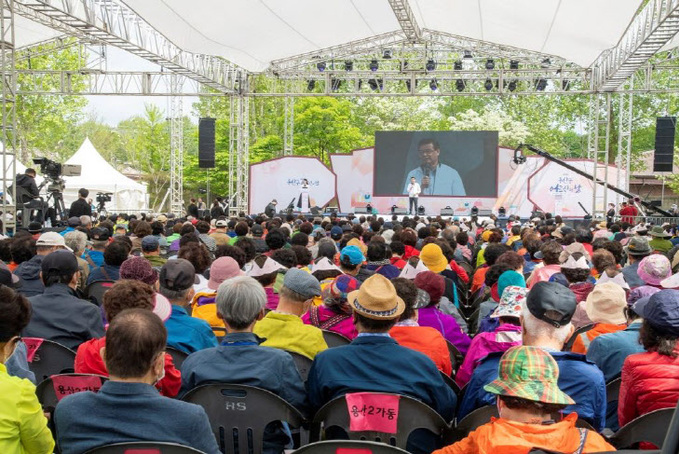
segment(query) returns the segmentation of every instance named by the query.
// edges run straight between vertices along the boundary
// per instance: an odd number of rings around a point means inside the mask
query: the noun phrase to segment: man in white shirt
[[[407,190],[409,197],[409,215],[416,215],[418,206],[418,197],[421,191],[421,188],[417,181],[415,177],[411,177],[410,182],[407,188]]]
[[[451,167],[439,161],[440,151],[440,145],[436,140],[429,138],[421,139],[418,145],[418,156],[420,160],[420,165],[409,172],[405,180],[405,187],[407,188],[409,180],[414,176],[420,183],[425,195],[454,196],[465,196],[466,192],[461,178],[458,172]]]

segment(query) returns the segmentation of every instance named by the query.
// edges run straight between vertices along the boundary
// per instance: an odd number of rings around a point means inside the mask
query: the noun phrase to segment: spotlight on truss
[[[391,49],[384,49],[383,54],[383,59],[391,59],[393,54]]]
[[[492,90],[493,86],[493,83],[491,79],[489,78],[485,80],[484,87],[487,91],[488,91]]]
[[[486,62],[485,67],[487,70],[493,70],[495,67],[495,63],[493,59],[492,58],[488,58]]]
[[[511,80],[508,85],[508,89],[510,92],[514,92],[516,90],[517,86],[517,81],[515,80]]]
[[[535,87],[537,91],[544,91],[547,86],[547,80],[543,78],[540,78],[535,81]]]
[[[460,92],[464,91],[466,85],[464,80],[462,79],[457,79],[456,82],[456,88],[458,92]]]
[[[317,65],[316,65],[319,72],[324,72],[326,68],[326,63],[322,61],[323,62],[318,62]]]
[[[353,62],[349,60],[347,60],[344,65],[345,69],[345,71],[349,72],[353,70]]]
[[[458,60],[454,62],[454,70],[459,71],[463,69],[463,67],[462,62]]]
[[[425,68],[428,71],[434,71],[436,68],[436,63],[433,59],[429,59],[426,63]]]
[[[369,69],[373,72],[377,71],[379,68],[378,60],[374,59],[370,61]]]
[[[435,78],[431,80],[429,85],[432,91],[436,91],[438,89],[438,85],[436,80]]]
[[[519,61],[515,60],[511,60],[510,63],[510,70],[518,70],[519,68]]]
[[[312,79],[308,81],[307,90],[309,91],[313,91],[315,87],[315,80]]]

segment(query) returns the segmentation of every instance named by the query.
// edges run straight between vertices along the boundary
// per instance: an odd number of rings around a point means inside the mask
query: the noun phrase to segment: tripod
[[[56,226],[59,221],[65,220],[65,207],[63,197],[63,193],[60,191],[48,191],[46,202],[48,207],[47,216],[50,220],[53,227]],[[53,206],[50,206],[50,199],[51,201]]]
[[[107,214],[107,211],[105,205],[106,202],[102,200],[100,200],[98,204],[96,209],[99,216],[105,215],[104,216],[108,215]]]

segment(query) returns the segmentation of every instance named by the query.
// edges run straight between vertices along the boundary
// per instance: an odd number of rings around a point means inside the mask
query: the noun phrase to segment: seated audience
[[[586,361],[585,356],[561,351],[565,342],[573,332],[571,320],[577,304],[575,294],[560,284],[548,282],[540,282],[530,290],[522,307],[522,316],[521,320],[523,345],[543,348],[553,356],[560,368],[559,387],[571,396],[576,403],[566,408],[565,413],[577,412],[580,417],[586,420],[597,430],[603,430],[605,422],[606,399],[605,384],[601,371],[594,365]],[[502,353],[491,353],[479,363],[469,382],[457,415],[458,421],[475,409],[487,405],[495,405],[494,395],[484,391],[483,387],[497,378],[499,362]]]
[[[620,285],[610,282],[597,284],[587,298],[584,304],[587,316],[594,324],[593,328],[579,335],[574,342],[571,351],[577,353],[586,354],[590,344],[595,338],[603,334],[612,333],[623,330],[627,327],[627,321],[624,311],[627,305],[625,291]]]
[[[73,254],[66,250],[57,250],[44,257],[41,263],[41,275],[45,288],[43,294],[29,298],[33,311],[30,322],[23,332],[23,337],[33,337],[42,338],[54,341],[74,350],[82,343],[90,339],[103,336],[104,329],[99,308],[91,302],[77,298],[75,291],[79,278],[78,262]]]
[[[538,282],[548,281],[551,276],[561,271],[561,267],[559,258],[563,249],[561,245],[555,241],[549,241],[541,246],[539,253],[538,258],[542,259],[543,266],[536,266],[527,281],[527,285],[529,289]]]
[[[31,305],[25,296],[17,293],[9,287],[0,284],[0,396],[2,396],[0,403],[1,420],[0,431],[0,452],[11,453],[52,454],[55,445],[40,403],[35,395],[35,385],[28,380],[14,376],[8,375],[7,363],[9,358],[16,354],[16,347],[21,344],[21,333],[28,323],[31,317]]]
[[[638,272],[639,263],[646,257],[651,254],[652,250],[646,237],[638,236],[634,236],[629,241],[625,249],[627,253],[628,261],[628,265],[623,268],[622,271],[626,281],[631,288],[639,287],[645,285],[644,281],[639,277]]]
[[[489,271],[486,275],[486,282],[491,285],[490,290],[490,301],[483,302],[479,307],[479,319],[477,333],[488,332],[493,332],[499,325],[499,319],[490,317],[497,307],[499,303],[495,303],[496,299],[499,302],[506,288],[512,286],[526,288],[524,276],[511,268],[511,266],[505,263],[496,263]],[[499,276],[495,273],[500,273]]]
[[[359,288],[360,284],[357,279],[351,276],[342,274],[331,281],[331,283],[323,288],[323,283],[321,283],[321,298],[323,302],[320,306],[313,305],[302,317],[303,322],[317,327],[321,329],[336,332],[350,340],[354,339],[357,335],[352,319],[352,312],[347,299],[348,293]]]
[[[168,335],[168,346],[178,349],[187,353],[192,353],[199,350],[216,346],[217,340],[208,323],[204,320],[192,317],[190,313],[192,300],[194,293],[193,286],[196,278],[194,266],[185,259],[178,258],[168,261],[161,269],[159,280],[159,293],[169,300],[172,305],[172,313],[170,317],[165,323]]]
[[[474,370],[480,361],[491,352],[503,352],[514,346],[522,345],[520,324],[521,308],[527,294],[527,289],[517,286],[507,286],[503,291],[498,307],[494,310],[490,317],[499,321],[498,327],[492,332],[482,332],[473,337],[469,350],[462,364],[455,377],[456,383],[461,387],[465,386],[471,377]]]
[[[352,292],[348,297],[353,313],[353,318],[359,335],[350,345],[328,349],[317,356],[310,371],[307,386],[311,407],[315,410],[337,397],[354,392],[384,392],[411,396],[430,406],[448,421],[452,419],[456,405],[456,396],[446,384],[433,362],[424,354],[401,346],[388,334],[405,309],[405,304],[389,280],[380,275],[374,275],[366,280],[357,291]],[[412,435],[407,450],[414,453],[431,452],[435,444],[431,437]]]
[[[115,281],[119,279],[119,272],[120,266],[129,256],[131,248],[123,240],[115,240],[108,244],[108,245],[104,251],[104,264],[96,268],[92,269],[88,278],[87,283],[88,285],[96,281]]]
[[[58,445],[62,454],[78,454],[109,444],[138,441],[169,442],[189,446],[209,454],[220,453],[206,413],[202,407],[161,396],[153,385],[165,375],[165,347],[167,340],[167,332],[160,318],[147,309],[128,309],[116,315],[109,327],[102,355],[109,373],[109,381],[105,382],[97,393],[88,391],[73,394],[62,399],[56,407],[55,416]]]
[[[597,432],[576,428],[577,414],[572,413],[559,421],[554,421],[554,416],[568,406],[576,403],[558,387],[559,368],[556,362],[549,353],[538,347],[516,346],[504,353],[499,363],[498,378],[484,387],[486,391],[497,396],[497,403],[499,418],[481,426],[457,443],[437,451],[433,454],[456,454],[501,452],[526,453],[534,449],[540,449],[552,452],[589,453],[616,450]]]
[[[251,267],[247,270],[246,274],[259,282],[265,290],[267,297],[266,310],[275,310],[279,303],[279,293],[274,292],[274,285],[276,282],[279,272],[285,269],[283,266],[271,258],[264,255],[257,255],[253,261]]]
[[[79,283],[78,281],[77,290],[84,291],[89,273],[90,269],[87,261],[82,258],[82,256],[86,248],[87,242],[87,236],[84,232],[78,231],[73,231],[64,235],[64,240],[67,247],[73,251],[78,263],[80,274]]]
[[[628,296],[628,300],[637,300],[652,294],[663,288],[661,284],[662,281],[669,278],[672,274],[672,270],[670,261],[666,256],[659,254],[652,254],[642,259],[637,269],[637,273],[643,284],[633,289]]]
[[[253,332],[265,340],[262,345],[298,353],[312,359],[319,353],[328,348],[319,328],[304,324],[301,317],[310,308],[313,297],[321,294],[320,285],[316,279],[307,272],[294,268],[286,272],[277,308],[267,313],[265,317],[256,323]]]
[[[109,230],[104,227],[100,226],[92,229],[90,236],[92,241],[91,248],[84,253],[82,258],[88,262],[90,269],[90,271],[104,265],[104,252],[109,242],[111,235]]]
[[[167,260],[160,256],[160,243],[157,237],[152,235],[144,237],[141,241],[141,250],[144,258],[155,268],[159,269],[165,264]]]
[[[222,282],[231,278],[246,275],[240,269],[237,262],[231,257],[224,256],[216,259],[212,264],[209,271],[210,277],[208,281],[206,290],[196,293],[193,298],[191,305],[192,309],[192,316],[206,321],[212,327],[217,327],[224,328],[224,323],[222,318],[218,316],[215,300],[217,295],[217,290]]]
[[[218,219],[215,224],[214,232],[209,235],[215,242],[216,246],[228,245],[231,238],[227,235],[226,231],[228,223],[228,221],[224,219]]]
[[[365,267],[368,270],[382,275],[389,279],[392,279],[398,276],[400,272],[399,268],[391,264],[391,255],[389,247],[385,242],[379,241],[371,241],[367,249],[367,259],[368,261]]]
[[[584,248],[580,243],[573,243],[566,248],[561,256],[561,274],[557,273],[550,278],[550,281],[555,281],[556,276],[564,276],[568,287],[575,295],[578,306],[572,320],[573,326],[577,329],[593,323],[588,317],[585,310],[585,302],[588,296],[594,288],[594,284],[590,280],[590,266],[588,262],[589,257]]]
[[[389,331],[389,335],[400,345],[420,352],[428,356],[435,364],[439,370],[449,376],[452,374],[452,365],[447,343],[440,332],[433,328],[418,325],[418,308],[425,307],[429,304],[429,295],[423,290],[418,289],[412,281],[404,278],[396,278],[391,281],[395,288],[398,296],[404,301],[405,307],[404,311],[393,328]]]
[[[21,279],[22,284],[18,291],[26,297],[30,297],[42,294],[45,289],[41,275],[41,264],[45,256],[57,250],[66,248],[64,237],[55,232],[45,232],[35,242],[36,255],[28,260],[23,262],[14,270],[14,274]]]
[[[197,293],[208,289],[207,285],[208,280],[203,274],[210,266],[211,262],[210,253],[205,245],[197,241],[193,241],[182,245],[178,252],[177,257],[189,261],[192,265],[195,271],[195,279],[196,281],[193,286],[194,293]]]
[[[679,338],[679,290],[662,290],[649,297],[636,302],[632,309],[644,319],[638,336],[646,352],[629,355],[623,365],[618,407],[619,423],[621,427],[641,415],[656,410],[675,406],[679,397],[679,346],[677,342]]]
[[[363,268],[363,263],[366,259],[359,247],[355,245],[349,245],[341,249],[339,265],[342,272],[346,274],[354,277],[362,283],[375,272]]]

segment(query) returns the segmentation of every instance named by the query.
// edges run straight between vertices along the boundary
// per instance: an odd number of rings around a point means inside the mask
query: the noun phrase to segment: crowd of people
[[[0,242],[0,421],[0,452],[52,453],[56,441],[62,453],[81,453],[106,444],[141,440],[175,442],[212,454],[220,452],[204,408],[181,400],[195,388],[212,382],[256,386],[276,394],[309,418],[329,401],[353,392],[392,393],[416,398],[451,423],[486,405],[496,406],[498,415],[456,443],[443,447],[441,439],[426,431],[415,431],[408,439],[409,453],[527,452],[533,448],[562,452],[595,452],[615,450],[601,434],[606,428],[614,431],[639,416],[660,408],[674,407],[679,399],[679,234],[674,226],[629,222],[637,219],[612,219],[571,227],[548,214],[524,222],[512,216],[502,227],[493,220],[362,216],[225,216],[219,205],[209,211],[195,203],[185,218],[171,215],[114,215],[94,220],[87,214],[71,217],[63,231],[46,231],[38,222]],[[21,337],[49,339],[76,351],[74,372],[108,376],[98,393],[82,392],[61,399],[53,415],[45,414],[35,395],[36,378],[29,368],[27,348]],[[280,453],[292,447],[291,433],[284,421],[267,426],[263,452]],[[104,281],[110,284],[99,307],[87,298],[91,288]],[[606,383],[621,377],[619,402],[607,402]],[[308,358],[312,364],[305,381],[289,352]],[[347,345],[329,348],[323,333],[328,330],[347,338]],[[166,347],[189,355],[178,369]],[[342,438],[345,434],[327,431],[325,436]],[[580,429],[584,421],[594,430]]]

